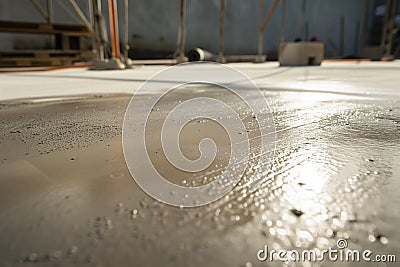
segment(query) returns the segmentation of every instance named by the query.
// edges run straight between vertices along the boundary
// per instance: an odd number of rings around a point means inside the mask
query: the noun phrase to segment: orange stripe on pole
[[[117,5],[116,0],[109,0],[108,2],[109,6],[109,10],[110,30],[112,49],[112,57],[116,58],[120,58],[119,40],[118,26],[117,13]]]

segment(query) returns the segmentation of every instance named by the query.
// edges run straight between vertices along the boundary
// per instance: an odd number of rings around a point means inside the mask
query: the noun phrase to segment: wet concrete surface
[[[165,205],[146,195],[135,183],[125,165],[121,142],[122,120],[131,95],[99,95],[52,101],[3,101],[0,107],[0,256],[1,266],[283,266],[280,262],[261,262],[257,260],[257,251],[267,245],[272,249],[306,249],[335,247],[338,239],[348,239],[349,248],[362,250],[369,249],[375,254],[398,254],[400,250],[400,204],[400,98],[395,95],[352,94],[319,90],[301,90],[288,88],[264,88],[263,92],[268,100],[274,117],[276,130],[276,148],[273,169],[264,171],[263,182],[252,192],[247,185],[250,175],[245,175],[233,191],[220,200],[203,207],[182,209]],[[396,263],[323,263],[296,263],[288,266],[397,266]],[[187,178],[176,177],[174,182],[183,185],[197,182]],[[206,121],[191,126],[200,129],[209,128]]]

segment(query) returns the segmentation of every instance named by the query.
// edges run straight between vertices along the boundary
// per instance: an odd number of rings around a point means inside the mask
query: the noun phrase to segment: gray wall
[[[129,30],[130,44],[138,56],[151,53],[162,56],[172,53],[175,49],[179,22],[179,0],[129,0]],[[344,50],[346,55],[353,54],[356,37],[360,39],[359,44],[361,46],[361,39],[364,9],[364,0],[332,0],[328,1],[316,0],[307,0],[306,19],[308,26],[309,39],[314,35],[326,44],[327,55],[331,54],[340,47],[340,17],[345,16],[345,43]],[[257,54],[259,4],[259,0],[226,0],[225,41],[225,54]],[[187,0],[187,35],[186,48],[201,47],[213,52],[217,52],[218,42],[219,12],[220,0]],[[0,19],[11,20],[36,21],[44,21],[28,0],[11,1],[5,0],[0,0]],[[35,48],[50,46],[49,37],[26,35],[15,35],[0,33],[0,50],[31,47]],[[290,42],[301,35],[300,21],[301,17],[301,0],[287,0],[286,7],[286,24],[285,39]],[[280,33],[281,5],[279,5],[264,34],[264,47],[265,51],[277,50],[279,43]],[[64,0],[54,0],[54,13],[56,22],[65,23],[77,23],[77,19],[65,12],[60,3],[69,4]],[[272,5],[273,0],[265,0],[265,15]],[[87,11],[87,0],[77,0],[83,10]],[[103,13],[108,17],[107,1],[103,1]],[[122,18],[122,1],[117,1],[121,20]],[[355,36],[357,21],[361,26],[359,36]],[[45,0],[38,0],[45,7]]]

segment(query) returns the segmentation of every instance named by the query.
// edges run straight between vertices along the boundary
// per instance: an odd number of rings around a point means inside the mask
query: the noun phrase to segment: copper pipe
[[[117,13],[117,5],[116,0],[110,0],[108,1],[109,7],[109,11],[110,27],[110,31],[112,50],[112,57],[114,58],[118,58],[120,57],[119,38],[118,26]]]

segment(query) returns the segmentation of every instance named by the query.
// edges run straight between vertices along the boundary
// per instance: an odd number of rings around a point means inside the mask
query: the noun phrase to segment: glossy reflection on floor
[[[121,143],[121,124],[125,108],[129,100],[129,96],[109,96],[68,101],[30,104],[18,103],[5,103],[0,110],[2,133],[0,137],[0,207],[0,251],[5,266],[69,266],[73,265],[106,266],[266,266],[256,258],[257,251],[267,244],[271,249],[320,248],[334,247],[338,238],[348,239],[349,248],[370,249],[375,253],[396,254],[400,248],[399,222],[400,126],[400,100],[303,91],[264,90],[265,95],[270,103],[276,127],[276,148],[273,168],[269,169],[258,163],[263,154],[252,154],[253,163],[235,189],[220,200],[204,207],[184,209],[168,206],[154,200],[141,191],[131,178],[124,161]],[[203,184],[214,178],[210,177],[172,177],[177,184]],[[335,263],[297,263],[293,266],[336,266]],[[205,125],[211,128],[205,120],[191,124],[191,134]],[[281,267],[282,263],[274,262],[267,264]],[[373,264],[360,263],[360,266],[377,266]]]

